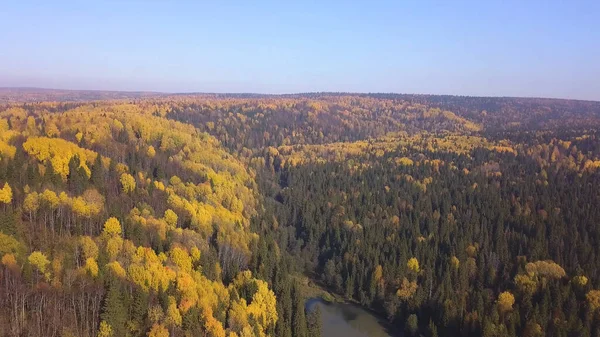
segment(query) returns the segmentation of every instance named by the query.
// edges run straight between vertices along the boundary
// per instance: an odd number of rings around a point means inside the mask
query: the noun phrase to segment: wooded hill
[[[411,336],[600,336],[600,304],[600,209],[600,179],[599,102],[540,99],[397,95],[310,94],[300,95],[143,95],[52,92],[50,96],[14,90],[0,107],[0,336],[309,336],[318,334],[319,323],[312,313],[307,318],[297,276],[307,275],[327,285],[330,290],[374,310]]]

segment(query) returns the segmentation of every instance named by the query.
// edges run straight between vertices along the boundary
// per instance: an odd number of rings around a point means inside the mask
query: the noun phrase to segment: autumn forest
[[[167,94],[70,91],[26,91],[0,89],[0,336],[117,337],[121,336],[308,337],[323,335],[320,312],[307,310],[304,303],[316,288],[330,300],[356,304],[384,320],[395,334],[405,336],[577,336],[600,337],[600,102],[533,98],[498,98],[418,95],[324,93],[285,95]]]

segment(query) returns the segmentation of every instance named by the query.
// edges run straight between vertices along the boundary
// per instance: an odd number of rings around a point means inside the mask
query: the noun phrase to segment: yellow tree
[[[514,280],[517,287],[524,295],[531,296],[537,291],[538,283],[528,275],[519,274],[515,276]]]
[[[159,324],[155,323],[152,327],[150,331],[148,333],[148,337],[169,337],[169,333],[167,329],[161,324]]]
[[[105,223],[103,232],[110,236],[120,236],[122,231],[121,226],[119,220],[114,217],[110,217]]]
[[[106,321],[102,321],[99,328],[97,337],[111,337],[113,336],[113,332],[112,328]]]
[[[242,333],[243,329],[249,326],[246,300],[243,298],[238,301],[234,301],[231,305],[230,309],[228,313],[228,327],[234,332],[238,333],[238,334]]]
[[[89,236],[83,236],[79,238],[79,240],[80,248],[82,252],[84,260],[85,259],[91,258],[96,259],[98,256],[99,250],[97,245],[93,239]]]
[[[135,178],[131,175],[127,173],[123,173],[120,177],[120,182],[122,187],[122,191],[125,193],[129,193],[135,190],[136,185]]]
[[[592,312],[597,310],[600,306],[600,290],[590,290],[586,295],[586,299],[588,303],[589,307]]]
[[[171,209],[167,209],[164,213],[164,219],[168,225],[172,228],[175,228],[177,224],[178,218],[177,214],[173,211]]]
[[[458,269],[460,265],[460,261],[456,256],[452,256],[450,259],[450,263],[454,269]]]
[[[1,189],[0,190],[0,203],[9,204],[12,202],[13,194],[12,195],[12,190],[9,184],[7,183],[5,183],[3,188]]]
[[[172,262],[182,271],[189,273],[192,271],[192,260],[190,256],[187,251],[179,247],[175,246],[169,252],[169,256]]]
[[[39,208],[40,205],[39,200],[39,196],[37,192],[33,192],[27,194],[23,202],[23,210],[29,213],[29,217],[31,220],[35,220],[34,216],[37,212]]]
[[[87,259],[84,268],[85,272],[87,272],[90,276],[94,277],[94,278],[98,276],[99,268],[97,263],[95,259],[90,257],[90,258]]]
[[[498,308],[501,313],[505,313],[511,311],[515,301],[513,294],[508,291],[506,291],[499,294],[497,302]]]
[[[277,321],[278,317],[276,309],[276,299],[273,291],[269,289],[267,283],[261,280],[254,280],[257,287],[256,293],[252,296],[252,300],[247,309],[249,316],[253,318],[259,325],[262,331],[265,331],[269,326],[274,326]]]
[[[419,263],[417,259],[414,257],[412,258],[410,258],[407,263],[407,266],[410,271],[414,273],[419,273],[420,269]]]
[[[583,275],[581,275],[573,277],[572,282],[579,287],[585,287],[588,283],[588,279],[587,277]]]
[[[396,295],[401,299],[405,301],[409,299],[413,296],[416,291],[418,287],[416,281],[409,282],[407,278],[404,278],[402,282],[401,287],[397,290]]]
[[[148,157],[152,158],[155,157],[156,153],[156,152],[153,146],[149,146],[147,150],[147,153]]]
[[[182,317],[177,305],[175,297],[171,296],[170,295],[168,299],[169,303],[166,314],[165,323],[169,326],[181,326],[182,322]]]
[[[34,251],[29,255],[28,259],[29,263],[37,269],[46,279],[47,280],[49,280],[50,276],[51,275],[47,272],[47,268],[50,263],[47,257],[42,252],[38,251]]]

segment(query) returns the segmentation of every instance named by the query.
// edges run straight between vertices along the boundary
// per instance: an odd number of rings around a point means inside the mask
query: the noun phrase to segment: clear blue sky
[[[29,86],[54,88],[127,90],[284,93],[318,91],[385,92],[508,96],[536,96],[600,100],[600,1],[538,1],[530,0],[508,1],[298,1],[49,1],[5,0],[0,6],[0,86]]]

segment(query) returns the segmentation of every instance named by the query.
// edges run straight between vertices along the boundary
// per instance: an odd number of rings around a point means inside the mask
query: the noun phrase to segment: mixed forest
[[[600,102],[523,98],[492,98],[414,95],[322,93],[290,95],[168,95],[149,93],[26,91],[16,89],[0,91],[0,336],[129,336],[308,337],[321,335],[318,313],[305,311],[305,288],[317,284],[346,301],[359,304],[387,320],[398,334],[409,336],[600,336]]]

